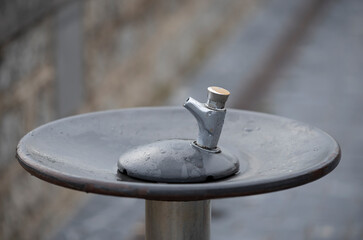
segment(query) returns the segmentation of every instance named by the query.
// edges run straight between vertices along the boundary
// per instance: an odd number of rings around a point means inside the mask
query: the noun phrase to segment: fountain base
[[[120,156],[118,163],[118,168],[120,172],[132,177],[148,181],[170,183],[191,183],[212,181],[228,177],[236,173],[240,170],[240,164],[238,159],[226,149],[222,147],[217,150],[206,150],[201,148],[194,144],[192,140],[173,139],[167,140],[159,141],[137,147]]]

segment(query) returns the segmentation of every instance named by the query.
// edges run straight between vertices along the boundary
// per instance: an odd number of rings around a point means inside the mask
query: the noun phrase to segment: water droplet
[[[247,132],[252,132],[254,130],[251,128],[244,128],[244,131]]]

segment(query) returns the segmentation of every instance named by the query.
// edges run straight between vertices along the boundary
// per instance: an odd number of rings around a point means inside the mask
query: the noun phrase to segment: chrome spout
[[[208,150],[212,150],[216,149],[222,129],[226,112],[226,110],[224,107],[226,101],[229,95],[229,91],[222,88],[216,87],[208,87],[208,98],[207,103],[203,104],[194,99],[189,97],[184,104],[184,107],[191,112],[198,122],[199,130],[198,136],[196,142],[197,145]]]

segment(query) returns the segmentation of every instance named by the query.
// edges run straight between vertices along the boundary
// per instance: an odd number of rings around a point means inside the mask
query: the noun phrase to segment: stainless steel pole
[[[211,211],[210,200],[199,201],[181,202],[155,201],[146,200],[145,210],[146,236],[146,240],[210,240],[210,227]]]

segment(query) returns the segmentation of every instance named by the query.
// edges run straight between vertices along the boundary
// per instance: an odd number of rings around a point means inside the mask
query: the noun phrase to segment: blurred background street
[[[101,239],[118,239],[135,240],[144,239],[144,200],[120,198],[81,193],[48,184],[31,176],[21,168],[14,158],[16,144],[22,136],[35,127],[58,118],[80,113],[118,108],[160,105],[180,105],[190,96],[205,102],[206,88],[215,84],[231,91],[228,107],[271,113],[299,120],[320,128],[332,135],[342,147],[342,160],[334,171],[318,181],[293,189],[255,196],[212,200],[211,239],[248,239],[253,240],[294,239],[336,239],[363,240],[363,78],[363,2],[359,0],[303,0],[289,1],[285,0],[171,1],[162,0],[150,1],[75,1],[57,0],[50,3],[40,0],[33,0],[28,3],[7,0],[0,4],[1,23],[0,50],[0,239],[48,239],[52,240]]]

